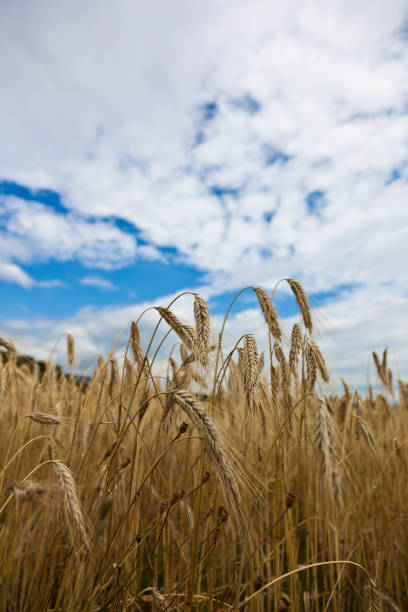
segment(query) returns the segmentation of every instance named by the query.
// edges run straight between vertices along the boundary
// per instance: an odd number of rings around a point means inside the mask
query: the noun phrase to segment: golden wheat
[[[169,308],[156,308],[181,342],[166,358],[153,352],[170,331],[163,325],[156,328],[154,342],[144,336],[144,328],[132,323],[128,345],[99,358],[96,371],[63,373],[54,363],[37,364],[20,356],[11,340],[0,339],[0,382],[2,417],[0,444],[0,611],[17,610],[163,610],[211,612],[244,609],[255,611],[333,612],[400,611],[408,609],[408,592],[406,587],[408,534],[405,488],[408,471],[408,383],[398,374],[399,397],[395,397],[388,351],[373,357],[382,392],[369,380],[365,393],[331,377],[320,346],[311,338],[313,315],[301,284],[288,280],[301,311],[287,344],[271,299],[262,287],[253,287],[265,320],[265,334],[257,344],[267,350],[260,355],[253,330],[247,328],[241,340],[227,348],[220,336],[217,360],[211,361],[211,323],[206,301],[194,294],[194,327],[182,323]],[[64,519],[56,512],[56,486],[49,473],[50,465],[57,477]],[[67,336],[67,360],[74,366],[74,341]],[[327,397],[319,395],[322,383]]]

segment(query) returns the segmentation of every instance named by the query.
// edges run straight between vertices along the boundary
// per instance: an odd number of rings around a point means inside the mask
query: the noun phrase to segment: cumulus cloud
[[[346,0],[327,11],[320,0],[278,6],[259,0],[251,7],[245,3],[180,3],[177,12],[161,1],[154,10],[148,3],[124,3],[121,12],[109,1],[81,6],[81,24],[75,13],[44,0],[19,21],[20,36],[3,36],[1,60],[10,63],[11,82],[0,105],[1,116],[9,116],[0,152],[4,176],[37,187],[55,188],[74,214],[104,217],[114,214],[137,226],[150,244],[150,254],[159,257],[157,246],[175,246],[188,263],[209,271],[215,284],[239,286],[251,275],[271,285],[282,275],[300,275],[313,290],[352,280],[366,283],[376,271],[382,281],[401,260],[394,253],[407,250],[403,227],[407,222],[407,170],[408,90],[405,81],[408,53],[408,40],[403,34],[406,6],[401,1],[352,4]],[[131,242],[104,224],[94,228],[104,235],[88,247],[78,247],[78,255],[89,261],[101,254],[95,243],[112,245],[113,264],[133,255]],[[23,3],[4,10],[6,23],[15,24],[27,8]],[[43,248],[64,254],[74,249],[47,236]],[[15,107],[19,92],[27,87],[34,92],[28,107]],[[74,218],[77,228],[92,239],[92,233]],[[401,268],[395,272],[405,284],[407,276]],[[61,234],[54,218],[52,234]],[[89,37],[89,23],[99,23]],[[107,54],[106,36],[112,41]],[[31,79],[40,85],[29,88]]]

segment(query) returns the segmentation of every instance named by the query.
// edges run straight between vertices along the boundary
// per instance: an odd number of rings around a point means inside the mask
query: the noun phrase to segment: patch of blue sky
[[[400,110],[396,107],[389,107],[375,112],[358,112],[354,113],[346,118],[345,123],[351,122],[368,121],[379,118],[385,117],[389,117],[400,114]]]
[[[2,298],[0,302],[0,322],[10,318],[22,318],[26,319],[56,317],[66,317],[71,315],[84,305],[84,292],[77,286],[76,278],[82,275],[86,269],[80,264],[76,262],[47,262],[23,266],[26,272],[35,278],[38,283],[27,289],[16,284],[0,282],[0,287]],[[60,284],[54,286],[51,282],[57,280]]]
[[[401,179],[402,177],[402,173],[400,168],[394,168],[391,172],[385,184],[388,185],[389,185]]]
[[[230,100],[231,106],[244,111],[250,115],[254,115],[261,110],[261,104],[254,97],[249,94],[245,94],[245,95],[239,98],[235,98]]]
[[[234,198],[238,198],[242,190],[241,188],[223,186],[219,185],[213,185],[209,187],[209,192],[213,195],[218,196],[216,197],[222,198],[225,196],[229,196]]]
[[[2,181],[0,184],[0,195],[13,196],[29,201],[35,201],[51,207],[57,212],[64,214],[68,212],[67,208],[63,205],[59,194],[50,190],[32,190],[25,186],[11,181]]]
[[[312,293],[309,296],[309,300],[311,304],[312,308],[317,308],[322,306],[332,301],[338,300],[340,296],[345,293],[349,293],[356,290],[360,285],[357,283],[349,283],[345,284],[337,285],[329,290]]]
[[[214,101],[210,101],[200,106],[199,108],[201,116],[201,121],[206,122],[210,121],[214,119],[218,113],[219,109],[217,103]]]
[[[263,152],[264,162],[266,166],[271,166],[277,164],[283,165],[289,162],[292,158],[292,156],[277,148],[269,144],[264,144],[262,148]]]
[[[273,219],[276,213],[276,211],[265,211],[263,214],[263,218],[266,223],[270,223]]]
[[[322,211],[326,204],[326,195],[324,191],[316,190],[307,194],[305,200],[306,204],[309,214],[313,214],[319,216],[320,216]]]
[[[195,287],[203,282],[204,272],[180,262],[173,262],[170,266],[160,261],[137,260],[133,265],[105,273],[84,266],[77,261],[60,262],[52,261],[27,265],[23,268],[37,282],[31,288],[27,289],[15,284],[0,282],[1,297],[0,304],[0,320],[17,317],[31,318],[40,317],[53,317],[57,312],[59,317],[68,317],[87,304],[101,309],[108,304],[112,306],[122,306],[156,299],[164,295],[180,291],[187,287]],[[82,284],[80,280],[87,277],[98,278],[109,282],[116,290],[105,290],[95,284]]]
[[[218,104],[214,101],[210,101],[198,106],[198,124],[196,132],[194,136],[192,144],[193,148],[197,147],[205,141],[206,139],[205,131],[206,125],[216,118],[219,112],[219,108]]]

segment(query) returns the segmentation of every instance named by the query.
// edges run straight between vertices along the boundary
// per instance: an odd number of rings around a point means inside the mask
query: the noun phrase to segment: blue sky
[[[321,0],[289,1],[282,6],[262,0],[249,4],[244,1],[157,3],[123,1],[120,12],[111,0],[61,6],[46,0],[1,5],[0,65],[6,84],[0,103],[0,275],[0,334],[12,336],[21,350],[46,357],[60,333],[74,331],[81,354],[108,351],[121,327],[148,305],[163,303],[182,290],[200,291],[208,300],[217,322],[237,290],[248,285],[262,285],[271,291],[280,278],[294,277],[301,281],[312,299],[319,323],[317,335],[335,375],[363,384],[369,352],[390,346],[402,375],[408,376],[408,342],[402,331],[407,325],[408,189],[408,68],[407,5],[402,1],[354,3],[344,0],[329,9]],[[264,340],[262,321],[251,293],[245,293],[233,309],[230,336],[246,331],[256,333],[261,345]],[[275,294],[276,306],[289,329],[298,311],[284,283]],[[180,303],[180,317],[191,318],[191,303]]]
[[[133,262],[99,268],[97,260],[87,265],[74,257],[54,258],[51,252],[27,262],[22,268],[29,279],[28,283],[2,282],[3,301],[0,305],[0,319],[5,320],[19,316],[35,319],[39,317],[72,317],[83,305],[101,308],[107,305],[121,307],[137,302],[145,302],[189,288],[196,288],[206,285],[207,274],[205,269],[190,265],[174,246],[159,248],[155,258],[140,258]],[[49,215],[68,216],[69,212],[58,193],[47,190],[34,191],[27,187],[16,183],[3,181],[0,185],[0,195],[22,199],[28,203],[39,203]],[[225,312],[236,294],[237,288],[209,295],[209,301],[214,313],[220,314]],[[102,220],[116,227],[143,246],[147,245],[136,226],[113,215]],[[297,306],[292,294],[276,295],[275,303],[280,316],[288,317],[297,314]],[[310,294],[311,301],[315,307],[321,306],[329,299],[336,297],[345,286]],[[234,312],[256,307],[256,297],[249,291],[234,306]],[[306,202],[312,213],[317,211],[321,196],[319,192],[310,195]],[[0,218],[0,228],[8,234],[7,214],[4,221]],[[221,202],[225,195],[223,191],[213,190]],[[263,215],[268,224],[271,220],[267,212]],[[92,231],[92,222],[88,231]]]

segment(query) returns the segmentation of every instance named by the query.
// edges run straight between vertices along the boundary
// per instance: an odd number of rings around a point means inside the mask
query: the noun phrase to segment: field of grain
[[[197,295],[190,296],[195,326],[178,321],[172,305],[156,308],[161,319],[152,339],[142,343],[143,317],[129,326],[129,342],[117,352],[99,357],[98,366],[85,378],[66,374],[50,361],[43,367],[19,355],[10,339],[1,338],[0,539],[0,610],[15,611],[177,610],[320,611],[408,610],[408,449],[408,383],[393,381],[386,354],[372,356],[380,392],[357,393],[344,380],[342,393],[327,396],[329,374],[323,356],[313,338],[313,314],[300,283],[287,280],[299,306],[299,320],[286,338],[269,294],[259,287],[253,287],[265,320],[265,338],[269,340],[269,351],[261,355],[251,332],[237,339],[233,351],[225,352],[222,332],[214,339],[206,302]],[[175,344],[164,369],[157,371],[157,339],[172,335]],[[67,335],[68,360],[74,363],[74,339]]]

